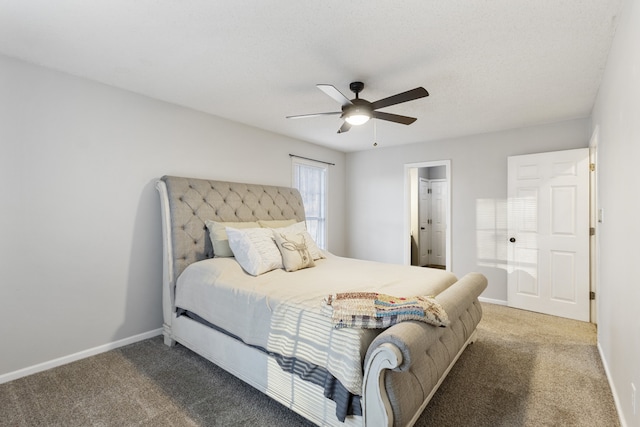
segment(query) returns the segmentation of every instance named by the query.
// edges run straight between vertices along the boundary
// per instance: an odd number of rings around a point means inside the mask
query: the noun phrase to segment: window
[[[327,220],[326,216],[327,210],[327,185],[328,165],[323,163],[316,162],[297,158],[292,158],[293,174],[293,187],[297,188],[301,194],[305,209],[307,229],[319,247],[323,249],[327,249]]]

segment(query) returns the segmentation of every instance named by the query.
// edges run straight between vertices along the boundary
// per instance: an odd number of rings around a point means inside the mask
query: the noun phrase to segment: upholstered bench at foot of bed
[[[472,273],[467,275],[436,297],[447,313],[451,322],[450,326],[445,328],[435,327],[422,322],[413,321],[400,323],[384,331],[372,342],[366,357],[365,372],[365,388],[387,390],[376,393],[393,418],[382,423],[397,426],[413,425],[457,359],[469,343],[474,340],[476,327],[482,317],[482,310],[477,298],[487,286],[487,279],[482,274]],[[380,418],[386,415],[368,411],[365,403],[365,424],[379,425]],[[373,397],[367,389],[366,394],[370,399]],[[375,405],[376,410],[381,405]]]

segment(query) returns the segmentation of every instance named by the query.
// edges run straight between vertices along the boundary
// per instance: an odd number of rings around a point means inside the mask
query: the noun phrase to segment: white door
[[[589,322],[589,149],[581,149],[508,157],[508,164],[508,265],[508,306]]]
[[[431,251],[429,257],[429,265],[446,266],[446,225],[447,189],[447,184],[446,180],[431,180],[431,237]]]
[[[419,266],[426,266],[429,262],[429,251],[430,247],[429,236],[429,224],[428,226],[430,212],[429,205],[429,181],[421,177],[419,180],[419,246]]]

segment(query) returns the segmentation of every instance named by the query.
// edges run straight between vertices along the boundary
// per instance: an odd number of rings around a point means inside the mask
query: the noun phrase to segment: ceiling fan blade
[[[372,109],[376,110],[382,108],[401,103],[429,96],[427,90],[422,87],[419,87],[414,89],[401,93],[379,100],[372,103]]]
[[[314,117],[330,115],[339,115],[343,113],[341,112],[326,112],[322,113],[317,113],[300,115],[286,116],[286,118],[291,119],[307,118]]]
[[[374,111],[372,116],[377,119],[389,121],[402,124],[408,125],[416,121],[417,118],[394,114],[376,111]]]
[[[335,100],[343,106],[350,105],[352,104],[351,100],[350,100],[338,90],[334,86],[326,84],[318,84],[317,87],[329,96]]]
[[[337,132],[338,134],[343,133],[349,131],[352,125],[345,121],[341,127]]]

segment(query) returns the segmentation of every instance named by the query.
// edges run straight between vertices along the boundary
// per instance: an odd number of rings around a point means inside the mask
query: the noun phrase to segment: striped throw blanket
[[[442,307],[433,297],[425,296],[403,297],[396,297],[384,294],[372,292],[348,292],[328,295],[324,300],[325,306],[323,312],[331,316],[334,327],[339,328],[363,328],[368,329],[385,328],[402,321],[416,320],[442,327],[448,326],[450,322],[446,313]]]

